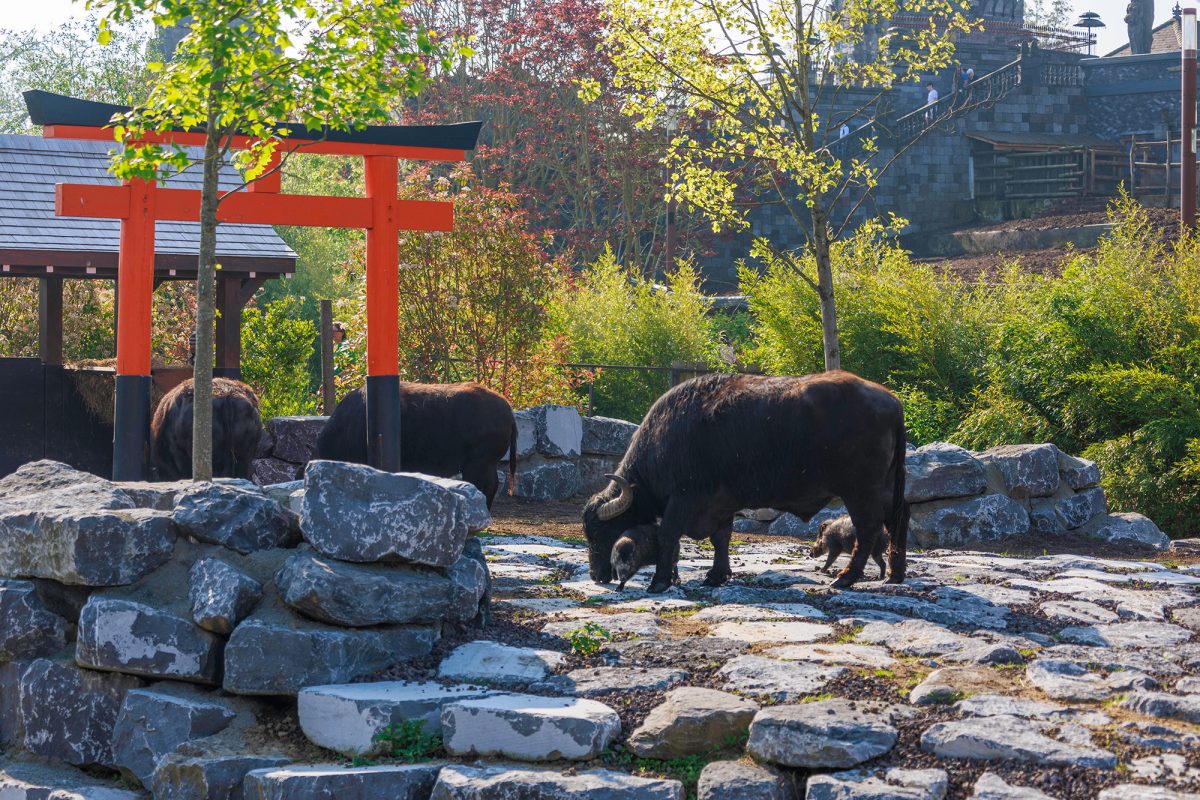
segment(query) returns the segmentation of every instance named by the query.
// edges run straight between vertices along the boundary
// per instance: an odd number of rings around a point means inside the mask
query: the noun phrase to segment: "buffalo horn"
[[[620,494],[615,498],[606,502],[599,507],[596,512],[598,519],[602,521],[608,521],[623,513],[630,508],[633,502],[633,489],[627,480],[617,474],[607,474],[606,477],[620,488]]]

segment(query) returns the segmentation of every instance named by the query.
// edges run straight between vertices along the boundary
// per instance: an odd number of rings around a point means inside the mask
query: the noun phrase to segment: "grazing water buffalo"
[[[834,519],[822,521],[819,526],[818,535],[810,552],[811,557],[828,556],[822,570],[827,571],[842,553],[852,553],[856,543],[856,530],[849,516],[843,515]],[[888,537],[879,537],[870,556],[880,567],[880,580],[886,576],[886,568],[884,556]]]
[[[890,583],[904,581],[909,509],[904,497],[905,432],[902,405],[887,389],[846,372],[835,371],[806,377],[704,376],[678,385],[656,401],[631,442],[608,487],[588,500],[582,516],[588,544],[591,577],[600,584],[612,581],[612,549],[621,535],[639,526],[659,522],[655,538],[655,573],[649,591],[664,592],[671,585],[681,535],[713,540],[716,555],[705,585],[721,585],[731,576],[728,551],[734,513],[741,508],[772,507],[809,519],[835,497],[842,498],[858,533],[850,564],[840,573],[833,586],[848,587],[862,576],[865,563],[887,526],[890,533]]]
[[[443,477],[461,476],[482,491],[490,508],[499,485],[497,469],[507,451],[510,492],[514,481],[516,458],[516,424],[511,407],[504,397],[476,383],[442,384],[425,384],[401,382],[401,469]],[[365,390],[361,388],[350,393],[339,403],[317,439],[317,458],[367,464],[368,460]]]
[[[212,391],[213,476],[250,479],[251,468],[262,431],[262,426],[257,397],[249,386],[239,381],[214,377]],[[151,425],[151,461],[159,480],[177,480],[192,477],[192,434],[194,399],[193,381],[188,379],[167,393],[158,404]]]

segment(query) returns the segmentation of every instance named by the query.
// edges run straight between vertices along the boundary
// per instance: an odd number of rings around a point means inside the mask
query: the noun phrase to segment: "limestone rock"
[[[582,417],[582,429],[581,452],[586,455],[596,455],[623,456],[634,434],[638,428],[637,424],[619,419],[598,416]]]
[[[966,499],[948,500],[913,505],[911,511],[911,533],[920,546],[928,548],[956,547],[961,545],[994,542],[1026,534],[1030,526],[1029,514],[1022,505],[1002,494],[992,493]]]
[[[412,474],[391,474],[364,465],[318,460],[310,463],[306,474],[301,516],[301,531],[318,552],[339,560],[357,562],[400,561],[443,567],[451,565],[461,556],[468,530],[467,521],[471,516],[466,502],[460,494],[434,482]]]
[[[728,661],[718,672],[724,679],[724,689],[745,694],[766,697],[775,702],[793,702],[808,694],[820,692],[826,684],[848,672],[846,667],[830,664],[806,662],[789,662],[753,655],[743,655]]]
[[[1162,622],[1140,621],[1065,628],[1059,634],[1061,638],[1067,641],[1096,647],[1126,649],[1171,647],[1185,642],[1191,638],[1191,632],[1174,624]]]
[[[1196,800],[1200,795],[1192,792],[1186,792],[1176,791],[1163,786],[1152,786],[1133,784],[1122,784],[1104,789],[1097,796],[1097,800]]]
[[[292,520],[279,503],[257,490],[249,490],[239,486],[220,483],[199,483],[180,493],[177,498],[173,518],[179,529],[198,541],[221,545],[242,554],[280,547],[289,547],[297,543],[298,538],[292,526]]]
[[[823,509],[807,522],[792,514],[788,513],[782,514],[771,523],[768,529],[768,535],[785,536],[800,538],[816,538],[820,523],[826,520],[834,519],[846,513],[845,507],[840,505]]]
[[[515,496],[541,500],[565,500],[579,493],[582,486],[582,479],[579,467],[573,461],[563,460],[555,460],[540,464],[522,464],[519,468],[514,492]]]
[[[195,562],[189,572],[189,597],[193,622],[205,630],[219,634],[228,635],[240,621],[248,615],[262,598],[263,588],[260,583],[217,558],[204,558]]]
[[[251,479],[257,484],[264,487],[273,484],[278,484],[293,480],[301,468],[299,464],[272,457],[258,457],[251,462]]]
[[[939,769],[909,769],[891,768],[880,774],[865,770],[846,771],[823,775],[814,775],[808,779],[805,800],[941,800],[946,797],[949,781],[948,773]]]
[[[189,619],[146,604],[97,594],[92,596],[81,613],[75,659],[83,666],[149,677],[174,679],[217,685],[220,681],[223,640],[199,628]]]
[[[985,466],[995,468],[1003,480],[1007,495],[1016,499],[1051,496],[1057,492],[1060,484],[1059,467],[1059,450],[1052,444],[1028,444],[1024,445],[1006,445],[989,449],[978,456]]]
[[[746,732],[758,708],[756,704],[735,695],[715,690],[695,687],[684,687],[669,691],[662,704],[652,709],[640,727],[631,733],[626,746],[638,756],[666,760],[707,752],[729,740],[740,736]]]
[[[1153,521],[1142,515],[1132,512],[1116,512],[1095,518],[1081,529],[1085,535],[1111,543],[1139,544],[1154,550],[1166,550],[1171,541]]]
[[[1140,672],[1122,671],[1108,673],[1091,671],[1085,666],[1071,661],[1046,658],[1039,658],[1029,663],[1026,669],[1026,676],[1031,683],[1051,698],[1072,701],[1099,701],[1107,699],[1117,692],[1125,692],[1135,689],[1156,688],[1158,684],[1153,678]]]
[[[1058,451],[1058,467],[1061,480],[1075,491],[1097,486],[1100,481],[1100,473],[1098,465],[1094,462],[1080,457],[1077,457]]]
[[[303,464],[316,457],[316,441],[328,418],[319,416],[292,416],[290,417],[276,417],[268,420],[265,425],[265,434],[269,436],[273,442],[271,454],[276,458],[298,464]]]
[[[67,641],[67,621],[47,610],[38,596],[35,586],[32,582],[0,579],[0,662],[28,659],[54,654],[63,648]]]
[[[253,771],[278,767],[288,764],[288,759],[281,756],[265,755],[234,755],[196,756],[174,753],[162,758],[152,778],[151,787],[154,800],[244,800],[243,782],[247,774]]]
[[[438,669],[439,678],[458,681],[481,681],[493,683],[526,683],[543,680],[556,667],[564,661],[564,654],[555,651],[506,646],[493,641],[479,640],[461,645],[442,661]]]
[[[25,761],[0,760],[0,798],[7,800],[143,800],[141,795],[120,786],[114,782],[103,780],[70,767]]]
[[[142,686],[141,680],[128,676],[90,671],[56,660],[36,659],[20,675],[20,710],[25,749],[37,756],[61,760],[76,766],[102,765],[113,766],[112,736],[125,693]]]
[[[850,767],[890,751],[897,741],[897,731],[882,715],[865,710],[845,699],[834,699],[803,704],[768,707],[758,712],[751,725],[747,751],[758,760],[794,767],[815,768],[843,768]]]
[[[1009,759],[1053,765],[1088,767],[1110,769],[1116,766],[1116,757],[1111,753],[1088,744],[1078,744],[1049,736],[1044,731],[1051,726],[1047,722],[997,715],[934,724],[923,733],[921,739],[921,748],[942,757],[981,760],[1002,760]]]
[[[706,764],[700,775],[697,788],[697,800],[790,800],[786,785],[780,777],[770,770],[757,765],[738,761],[716,761]]]
[[[943,667],[933,671],[918,685],[912,689],[909,695],[909,702],[915,705],[925,705],[951,703],[955,702],[970,694],[993,691],[1001,686],[1002,682],[997,676],[996,670],[988,667]]]
[[[216,701],[198,692],[170,688],[168,684],[161,684],[152,689],[134,690],[127,693],[116,721],[113,733],[114,765],[148,787],[159,760],[183,743],[220,732],[235,718],[236,712],[226,703]]]
[[[685,800],[683,786],[679,781],[636,777],[622,772],[603,770],[566,774],[553,770],[538,770],[500,765],[475,767],[449,764],[441,770],[430,800]]]
[[[573,407],[552,405],[547,404],[517,411],[514,415],[518,422],[519,438],[525,438],[522,434],[532,433],[535,451],[541,455],[558,458],[579,456],[582,449],[583,423],[577,410]],[[524,451],[523,443],[519,441],[518,450]]]
[[[441,764],[418,764],[359,766],[349,766],[334,764],[321,764],[304,766],[287,766],[257,770],[247,773],[244,782],[245,800],[327,800],[332,797],[341,800],[427,800],[437,780]]]
[[[1079,600],[1069,600],[1065,601],[1049,601],[1041,604],[1039,608],[1047,617],[1056,620],[1077,623],[1081,623],[1085,625],[1115,623],[1119,618],[1117,614],[1095,603]]]
[[[431,682],[379,682],[369,683],[305,687],[298,695],[298,713],[300,726],[307,738],[318,746],[352,757],[374,754],[380,746],[374,736],[391,725],[412,720],[420,720],[427,734],[441,733],[441,709],[449,703],[486,696],[495,693],[482,687],[466,685],[446,686]]]
[[[971,800],[1056,800],[1034,788],[1010,785],[994,773],[986,772],[976,781]]]
[[[574,461],[579,471],[579,480],[580,484],[578,493],[589,496],[603,490],[611,482],[606,476],[615,472],[620,462],[620,458],[616,456],[585,455]]]
[[[1062,498],[1054,502],[1054,510],[1057,521],[1063,530],[1074,530],[1082,527],[1090,520],[1107,512],[1107,505],[1102,489],[1097,487],[1068,497]]]
[[[587,760],[597,757],[613,740],[620,731],[620,721],[615,711],[597,701],[574,698],[552,698],[514,694],[492,696],[452,703],[442,709],[441,719],[445,749],[453,755],[506,756],[524,761],[567,760]]]
[[[397,474],[406,475],[424,480],[446,489],[460,496],[465,504],[465,520],[469,533],[475,533],[485,530],[490,526],[492,521],[486,497],[477,487],[470,483],[462,480],[428,475],[412,472],[402,472]]]
[[[905,497],[911,503],[919,503],[933,500],[972,496],[983,493],[986,487],[983,465],[968,451],[956,445],[936,441],[909,452],[906,458],[906,472]]]
[[[1137,713],[1159,718],[1175,719],[1200,725],[1200,695],[1175,695],[1162,692],[1139,691],[1131,695],[1122,702],[1122,706]]]
[[[601,667],[576,669],[561,675],[555,675],[530,687],[531,691],[578,696],[591,696],[635,690],[646,691],[662,690],[686,680],[688,675],[686,671],[667,667],[653,668]]]

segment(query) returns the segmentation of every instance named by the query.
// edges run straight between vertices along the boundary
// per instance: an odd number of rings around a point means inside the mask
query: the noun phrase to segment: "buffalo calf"
[[[243,382],[224,378],[214,378],[212,390],[212,431],[213,477],[250,478],[252,464],[262,431],[258,400],[252,389]],[[178,480],[192,477],[192,435],[194,400],[194,381],[188,379],[163,396],[157,407],[151,423],[151,460],[156,477],[161,480]]]
[[[853,552],[857,538],[857,533],[849,515],[843,515],[834,519],[821,521],[817,538],[810,552],[810,556],[815,557],[827,555],[827,559],[821,571],[827,571],[843,552],[849,554]],[[886,576],[886,567],[884,555],[887,544],[887,537],[878,537],[871,556],[881,569],[880,579]]]

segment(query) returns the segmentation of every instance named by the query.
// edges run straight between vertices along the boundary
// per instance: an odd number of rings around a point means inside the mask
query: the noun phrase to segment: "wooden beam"
[[[217,317],[216,321],[214,366],[218,375],[237,378],[240,374],[241,334],[241,306],[238,301],[240,286],[240,280],[218,276],[217,281],[216,304]]]
[[[63,279],[59,277],[42,277],[39,281],[39,353],[41,361],[48,365],[63,365]]]

